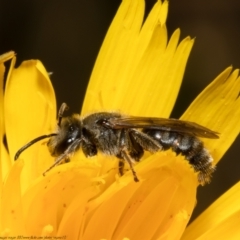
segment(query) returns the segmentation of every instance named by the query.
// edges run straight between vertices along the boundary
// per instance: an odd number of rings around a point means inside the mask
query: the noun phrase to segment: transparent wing
[[[190,134],[199,137],[208,138],[212,138],[214,139],[219,138],[218,133],[200,125],[196,123],[187,121],[184,121],[176,119],[157,118],[137,117],[123,117],[119,118],[111,118],[103,122],[104,125],[113,129],[134,128],[152,129],[168,131]]]

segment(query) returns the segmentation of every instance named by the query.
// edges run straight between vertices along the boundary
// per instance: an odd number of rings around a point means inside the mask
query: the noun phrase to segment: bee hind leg
[[[125,161],[126,160],[128,162],[130,169],[132,172],[134,179],[135,182],[139,182],[139,180],[137,176],[136,171],[134,169],[133,165],[135,161],[133,160],[127,152],[128,151],[123,150],[122,149],[121,154]],[[121,175],[121,168],[119,168],[119,172]],[[119,161],[119,165],[120,163],[122,161]],[[123,165],[124,167],[124,162]]]
[[[122,176],[123,176],[124,172],[124,167],[125,163],[124,165],[124,159],[119,159],[118,166],[119,175]]]

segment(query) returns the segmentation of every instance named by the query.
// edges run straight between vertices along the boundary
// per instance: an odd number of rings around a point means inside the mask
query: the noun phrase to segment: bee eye
[[[68,130],[70,131],[68,132],[73,132],[74,131],[74,127],[71,125],[70,125]]]
[[[98,121],[97,119],[95,123],[99,125],[104,126],[108,124],[107,120],[105,119],[98,119]]]
[[[69,138],[68,140],[67,138],[67,143],[71,143],[76,139],[74,138]]]

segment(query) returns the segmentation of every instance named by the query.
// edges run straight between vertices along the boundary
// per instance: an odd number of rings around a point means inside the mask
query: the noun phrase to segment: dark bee
[[[204,147],[202,141],[197,137],[217,139],[218,133],[204,127],[193,122],[183,121],[175,119],[135,117],[127,117],[118,113],[106,112],[100,112],[91,114],[83,118],[78,115],[74,115],[70,117],[63,118],[63,113],[68,107],[64,102],[59,110],[58,121],[58,129],[56,133],[41,136],[33,140],[21,148],[15,155],[15,160],[18,159],[19,155],[27,148],[33,144],[45,138],[50,138],[47,144],[50,152],[52,156],[56,157],[55,163],[48,169],[44,173],[44,174],[57,165],[69,160],[70,156],[81,147],[86,157],[95,156],[99,151],[107,155],[113,155],[120,159],[119,164],[119,173],[123,176],[124,161],[127,161],[132,172],[135,182],[139,181],[133,166],[134,163],[139,161],[143,155],[144,151],[148,151],[152,153],[169,149],[171,148],[176,154],[182,154],[198,174],[198,180],[203,185],[210,182],[211,176],[214,170],[212,163],[213,159]]]

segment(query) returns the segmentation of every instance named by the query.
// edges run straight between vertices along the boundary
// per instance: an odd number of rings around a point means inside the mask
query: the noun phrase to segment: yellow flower
[[[155,154],[145,154],[141,162],[134,166],[140,181],[135,183],[130,171],[118,178],[118,159],[100,155],[87,160],[79,150],[69,162],[54,168],[43,177],[42,173],[54,162],[45,145],[39,142],[24,151],[18,160],[14,162],[14,155],[19,148],[37,136],[54,132],[56,111],[55,95],[47,73],[40,61],[35,60],[23,62],[19,68],[14,69],[15,54],[11,52],[1,56],[0,77],[1,82],[0,103],[1,139],[6,135],[7,145],[0,142],[1,180],[0,236],[50,236],[57,236],[63,239],[161,239],[215,239],[226,235],[225,239],[240,239],[239,225],[240,209],[238,202],[240,191],[240,187],[238,183],[215,203],[192,224],[186,228],[188,222],[195,205],[198,182],[197,175],[183,157],[170,151],[159,152]],[[141,116],[169,117],[178,93],[187,60],[194,41],[188,37],[179,43],[180,30],[176,30],[168,41],[165,23],[167,15],[168,2],[158,1],[143,25],[144,0],[124,0],[109,30],[101,49],[90,80],[82,111],[82,115],[96,111],[109,110],[120,111],[125,114]],[[214,158],[214,165],[218,162],[237,136],[240,129],[240,100],[239,96],[240,82],[238,70],[232,71],[231,67],[225,70],[200,94],[183,115],[181,119],[198,123],[220,133],[220,139],[203,139],[204,144]],[[11,58],[13,59],[9,70],[4,95],[2,91],[4,67],[3,62]]]

